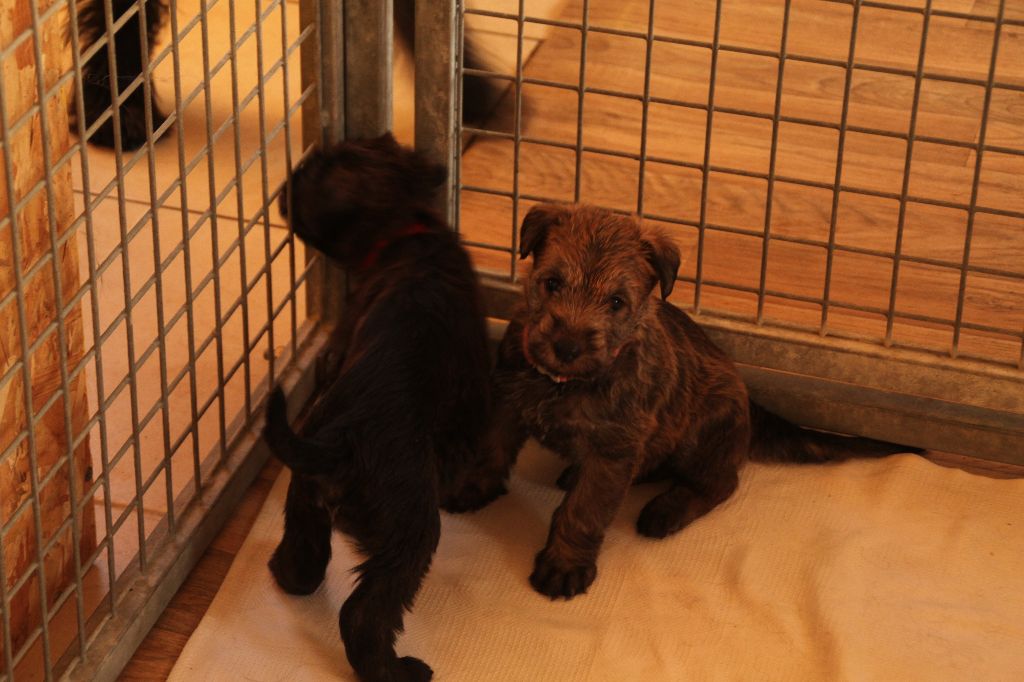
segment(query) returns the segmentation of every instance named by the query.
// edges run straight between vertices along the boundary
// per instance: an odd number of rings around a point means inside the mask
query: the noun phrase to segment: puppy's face
[[[644,317],[652,313],[652,293],[658,284],[663,298],[671,292],[679,265],[678,248],[663,235],[643,232],[634,219],[591,207],[565,207],[543,204],[533,207],[524,220],[520,238],[520,256],[534,255],[533,267],[524,285],[528,316],[523,339],[524,353],[535,368],[556,382],[591,379],[606,371],[630,342]]]
[[[444,168],[428,162],[411,150],[399,146],[390,133],[375,139],[341,143],[327,149],[316,151],[292,171],[290,183],[281,191],[279,207],[297,236],[305,242],[345,265],[356,263],[377,241],[415,221],[417,213],[430,210],[430,205],[445,179]]]

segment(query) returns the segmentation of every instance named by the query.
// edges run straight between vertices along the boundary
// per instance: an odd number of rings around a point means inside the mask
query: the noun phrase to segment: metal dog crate
[[[492,316],[506,319],[516,296],[518,221],[537,200],[584,201],[639,215],[677,238],[685,260],[674,302],[691,312],[739,362],[757,398],[802,423],[1024,464],[1024,113],[1024,7],[1019,0],[757,0],[495,0],[418,2],[415,60],[415,145],[452,171],[442,204],[484,276]],[[309,397],[323,324],[338,315],[345,278],[292,241],[273,207],[286,171],[316,142],[378,134],[392,127],[392,6],[387,1],[170,0],[166,34],[135,83],[116,83],[120,98],[154,87],[168,119],[138,152],[93,149],[79,109],[69,137],[66,104],[82,91],[81,65],[110,41],[77,50],[75,0],[18,0],[19,12],[0,14],[0,157],[0,319],[7,333],[0,345],[0,598],[4,679],[114,679],[268,457],[257,436],[261,402],[270,384],[284,383],[296,408]],[[490,121],[470,129],[459,122],[462,75],[491,79],[505,88]],[[465,28],[491,42],[495,68],[464,73],[460,45]],[[917,173],[947,166],[951,154],[963,169],[944,177]],[[145,9],[138,2],[111,30]],[[886,224],[885,240],[872,237],[875,224]]]
[[[318,263],[306,259],[279,217],[275,202],[287,170],[320,134],[318,121],[302,125],[302,116],[320,109],[315,75],[301,78],[301,53],[312,55],[318,43],[316,23],[286,0],[170,0],[162,38],[146,61],[144,77],[125,83],[112,63],[110,77],[122,102],[136,90],[152,91],[168,117],[137,151],[84,144],[116,109],[86,129],[81,102],[83,64],[100,50],[114,50],[106,36],[84,51],[78,42],[78,4],[73,0],[18,0],[0,13],[0,152],[4,174],[0,187],[0,311],[5,341],[0,343],[0,605],[2,609],[0,679],[114,679],[269,456],[253,428],[269,385],[284,383],[297,405],[310,396],[312,357],[323,338],[315,321],[321,308],[306,305],[307,293],[322,275]],[[105,4],[110,33],[147,9],[141,1],[119,18]]]
[[[685,259],[673,301],[696,317],[738,362],[757,400],[804,424],[1011,462],[1024,463],[1024,187],[1024,109],[1024,6],[1018,0],[988,2],[811,0],[768,1],[576,0],[560,3],[520,0],[495,9],[462,8],[456,22],[508,35],[504,68],[469,73],[509,83],[504,105],[484,127],[455,129],[472,143],[453,165],[460,209],[453,214],[467,245],[490,275],[492,314],[506,317],[515,298],[517,224],[533,202],[545,200],[589,202],[638,216],[676,237]]]

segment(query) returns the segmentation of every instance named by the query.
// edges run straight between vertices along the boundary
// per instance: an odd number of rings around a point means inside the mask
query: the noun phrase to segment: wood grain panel
[[[95,548],[95,530],[91,505],[81,516],[71,513],[71,486],[80,494],[92,478],[88,440],[75,447],[68,462],[71,439],[81,433],[88,418],[85,372],[80,373],[50,407],[43,408],[62,388],[60,362],[73,369],[84,356],[81,310],[75,306],[64,320],[66,345],[62,346],[54,323],[80,285],[75,235],[52,254],[49,220],[53,219],[61,235],[72,223],[71,164],[56,170],[51,184],[54,202],[49,205],[46,192],[36,190],[45,177],[43,140],[49,143],[51,164],[70,148],[66,88],[42,104],[47,127],[37,106],[37,69],[42,69],[47,89],[70,67],[64,37],[64,13],[58,13],[41,28],[44,63],[36,64],[33,40],[23,41],[0,65],[7,119],[10,125],[29,114],[0,146],[0,161],[9,161],[13,169],[13,197],[6,182],[0,183],[0,216],[14,219],[0,230],[0,292],[4,295],[15,290],[14,239],[18,240],[22,273],[43,262],[42,266],[24,282],[28,340],[36,347],[31,357],[25,359],[19,337],[20,317],[13,297],[0,306],[0,376],[11,377],[0,389],[0,452],[14,446],[0,464],[0,523],[11,524],[3,537],[4,561],[3,576],[10,598],[11,645],[17,652],[43,620],[38,581],[44,579],[49,609],[75,576],[74,547],[70,522],[79,525],[80,549],[85,556]],[[31,26],[30,4],[14,3],[12,11],[0,11],[0,44],[8,45]],[[33,489],[28,434],[30,420],[25,408],[25,390],[30,391],[35,422],[36,475],[41,487]],[[37,495],[43,544],[53,543],[36,568],[39,550],[31,495]],[[52,265],[42,259],[55,258],[63,297],[59,299]],[[24,384],[20,362],[30,365],[30,387]],[[71,415],[72,434],[65,427],[65,408]],[[57,0],[39,2],[41,13]],[[16,592],[13,588],[24,575],[31,574]],[[27,199],[12,217],[12,207]]]

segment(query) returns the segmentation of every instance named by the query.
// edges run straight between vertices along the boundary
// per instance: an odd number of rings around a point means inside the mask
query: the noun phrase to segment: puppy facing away
[[[484,492],[473,483],[490,412],[490,363],[477,281],[468,256],[431,206],[445,171],[398,145],[390,134],[370,141],[344,143],[314,154],[293,172],[290,192],[280,205],[296,235],[350,272],[351,292],[342,323],[333,331],[330,385],[314,405],[300,434],[294,433],[287,420],[284,394],[278,388],[269,399],[264,437],[274,453],[293,472],[286,503],[284,535],[268,564],[277,582],[289,594],[310,595],[322,583],[330,557],[332,527],[349,535],[366,559],[358,567],[358,584],[340,610],[339,624],[349,663],[363,680],[428,680],[433,672],[422,660],[395,655],[394,642],[429,566],[440,535],[439,507],[459,511],[480,506],[505,490],[499,482]]]
[[[678,531],[727,499],[737,487],[737,472],[745,459],[800,462],[834,461],[856,456],[879,456],[914,450],[869,439],[844,437],[800,428],[752,403],[734,364],[685,313],[663,300],[671,293],[680,261],[677,247],[663,235],[642,230],[636,220],[596,208],[538,205],[529,211],[521,227],[520,257],[533,256],[533,267],[524,284],[523,307],[510,323],[499,350],[493,440],[495,470],[511,464],[528,435],[571,461],[557,483],[568,492],[553,516],[546,546],[537,554],[530,582],[537,591],[552,598],[569,598],[586,591],[596,576],[596,560],[605,532],[633,481],[667,480],[668,488],[647,503],[635,524],[640,534],[658,539]]]

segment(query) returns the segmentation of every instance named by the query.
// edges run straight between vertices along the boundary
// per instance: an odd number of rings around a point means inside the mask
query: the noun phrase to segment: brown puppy
[[[586,590],[596,576],[596,558],[606,530],[634,480],[669,480],[670,486],[644,506],[636,525],[640,534],[657,539],[678,531],[728,498],[737,487],[737,472],[745,458],[817,462],[857,456],[881,456],[909,449],[877,441],[844,437],[802,429],[752,404],[733,363],[685,313],[652,294],[657,285],[663,299],[671,292],[680,262],[677,247],[664,236],[642,231],[636,220],[596,208],[538,205],[528,213],[521,228],[520,257],[534,256],[533,269],[524,284],[525,307],[510,323],[498,353],[496,418],[491,436],[496,470],[511,464],[528,435],[572,461],[558,483],[568,493],[553,517],[547,544],[537,556],[530,584],[543,595],[569,598]]]

